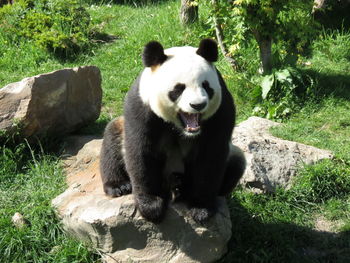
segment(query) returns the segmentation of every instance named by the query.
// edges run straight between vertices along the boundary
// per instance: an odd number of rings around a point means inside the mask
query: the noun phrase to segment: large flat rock
[[[100,114],[102,94],[100,70],[94,66],[84,66],[61,70],[26,78],[18,82],[9,84],[0,90],[0,130],[7,132],[13,132],[19,130],[23,136],[28,137],[35,135],[62,135],[76,130],[87,124],[96,120]]]
[[[206,225],[200,225],[194,222],[188,214],[188,209],[181,203],[171,204],[162,223],[157,225],[144,220],[136,209],[132,195],[115,198],[109,198],[103,193],[99,170],[99,156],[102,140],[87,136],[79,138],[72,136],[67,139],[68,148],[67,153],[68,157],[65,161],[69,188],[63,193],[53,200],[53,204],[56,208],[66,230],[79,239],[89,242],[102,251],[105,262],[169,262],[174,263],[191,262],[216,262],[226,251],[226,245],[231,236],[231,222],[228,209],[224,199],[218,199],[219,211]],[[331,152],[294,142],[283,140],[270,135],[269,128],[280,124],[256,117],[253,117],[242,123],[235,129],[232,142],[243,150],[247,159],[247,169],[240,183],[245,187],[259,192],[274,191],[276,187],[289,187],[293,179],[297,174],[297,169],[303,164],[311,164],[319,160],[332,157]]]
[[[132,194],[116,198],[109,198],[103,193],[99,170],[99,159],[90,163],[88,167],[73,174],[68,175],[69,188],[62,194],[53,200],[53,204],[56,208],[66,230],[79,239],[91,243],[103,252],[105,262],[170,262],[174,263],[193,262],[214,262],[226,253],[226,246],[231,236],[231,222],[228,209],[224,199],[218,199],[219,211],[206,225],[200,225],[194,222],[188,214],[188,209],[182,203],[170,204],[165,217],[161,224],[154,224],[143,219],[136,209]],[[94,140],[94,144],[99,142]],[[78,156],[77,160],[82,159]]]

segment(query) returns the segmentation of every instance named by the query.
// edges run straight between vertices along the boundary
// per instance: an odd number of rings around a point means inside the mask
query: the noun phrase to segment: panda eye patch
[[[214,94],[214,90],[210,87],[209,82],[205,80],[202,84],[203,88],[207,93],[210,100],[212,98]]]
[[[180,96],[184,90],[185,90],[186,86],[187,85],[179,83],[175,85],[173,90],[168,93],[168,95],[171,101],[175,102]]]

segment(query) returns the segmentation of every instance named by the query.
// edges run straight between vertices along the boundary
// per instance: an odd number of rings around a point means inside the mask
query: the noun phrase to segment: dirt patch
[[[343,224],[343,222],[339,220],[337,221],[333,221],[327,220],[324,216],[320,215],[322,216],[318,216],[315,221],[315,230],[322,232],[337,233],[339,233],[339,230]]]

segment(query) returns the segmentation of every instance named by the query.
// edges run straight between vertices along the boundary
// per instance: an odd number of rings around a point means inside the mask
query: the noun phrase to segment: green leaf
[[[272,105],[268,107],[267,118],[268,119],[272,119],[276,116],[277,108],[276,106]]]
[[[265,99],[267,99],[266,98],[274,83],[274,75],[268,75],[264,76],[261,82],[262,94],[262,98]]]
[[[278,81],[283,82],[287,82],[291,83],[292,81],[292,77],[288,69],[286,69],[279,71],[275,72],[275,76]]]

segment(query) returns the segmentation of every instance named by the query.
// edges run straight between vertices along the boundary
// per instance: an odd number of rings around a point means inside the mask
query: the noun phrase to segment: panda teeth
[[[182,121],[183,121],[185,128],[186,131],[189,132],[196,132],[199,130],[200,130],[199,120],[200,118],[200,114],[198,113],[194,113],[196,114],[181,112],[180,115]]]

